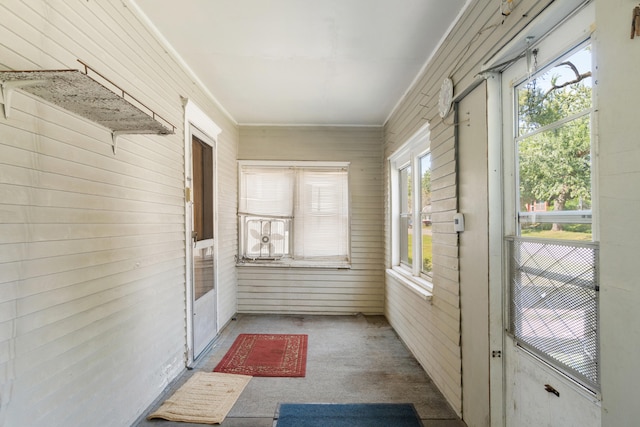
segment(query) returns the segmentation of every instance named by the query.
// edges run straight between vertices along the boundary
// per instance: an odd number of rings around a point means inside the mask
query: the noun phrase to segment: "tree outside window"
[[[432,260],[433,256],[432,249],[432,239],[431,184],[431,155],[429,153],[419,158],[419,162],[421,175],[421,180],[420,184],[421,188],[421,198],[420,202],[421,210],[421,226],[422,260],[421,271],[426,274],[430,274],[432,270]]]
[[[517,88],[518,114],[517,159],[518,163],[519,187],[520,233],[532,237],[543,237],[578,240],[591,240],[591,128],[592,94],[591,49],[587,46]]]

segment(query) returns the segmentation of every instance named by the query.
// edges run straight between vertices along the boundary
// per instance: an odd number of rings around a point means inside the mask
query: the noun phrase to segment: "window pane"
[[[409,166],[401,170],[399,183],[400,187],[399,191],[400,197],[400,223],[399,227],[400,241],[400,262],[410,266],[412,265],[412,242],[413,238],[412,233],[412,221],[411,217],[412,213],[411,186],[412,178],[411,167]]]
[[[240,238],[243,259],[281,259],[287,257],[300,260],[349,261],[349,219],[348,168],[344,166],[327,166],[320,167],[292,165],[273,166],[251,165],[241,165],[239,197]]]
[[[518,101],[517,115],[518,131],[517,145],[519,216],[519,233],[531,237],[576,240],[591,240],[591,119],[592,99],[591,48],[587,46],[559,61],[515,89]]]
[[[540,237],[582,240],[591,238],[591,167],[590,116],[586,115],[543,132],[536,133],[521,140],[518,146],[520,212],[528,215],[521,214],[521,232]]]
[[[193,159],[192,166],[193,209],[193,227],[196,234],[196,241],[204,240],[213,238],[214,215],[213,214],[213,148],[194,136],[192,139],[192,155]]]
[[[318,170],[298,170],[298,189],[295,209],[294,232],[294,255],[303,258],[331,257],[335,258],[346,259],[348,255],[348,194],[348,172],[344,170]]]
[[[591,211],[557,211],[537,212],[521,212],[519,216],[520,232],[523,237],[539,237],[554,239],[584,241],[592,241],[592,218]],[[557,228],[554,230],[554,224]]]
[[[421,271],[424,273],[430,273],[432,270],[432,232],[431,209],[431,156],[428,154],[419,159],[421,179],[421,214],[422,258]]]
[[[542,72],[529,81],[517,88],[518,112],[518,124],[519,136],[523,136],[540,128],[588,110],[592,108],[591,48],[588,46],[546,70]]]

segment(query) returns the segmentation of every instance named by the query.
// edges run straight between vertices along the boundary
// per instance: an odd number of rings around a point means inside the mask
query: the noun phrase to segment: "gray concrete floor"
[[[199,359],[193,370],[184,372],[177,380],[173,382],[148,410],[145,416],[154,410],[196,371],[212,371],[240,333],[277,333],[308,334],[308,348],[306,378],[276,378],[254,377],[245,389],[221,426],[226,427],[272,427],[274,414],[278,403],[414,403],[425,427],[465,427],[464,423],[460,420],[422,368],[406,348],[383,316],[352,316],[248,315],[240,315],[225,328],[211,347]],[[142,419],[136,426],[147,427],[172,427],[201,426],[197,424]]]

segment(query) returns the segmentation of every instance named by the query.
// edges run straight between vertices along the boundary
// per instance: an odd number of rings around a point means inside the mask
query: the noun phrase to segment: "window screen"
[[[510,315],[509,330],[519,344],[532,351],[586,385],[597,390],[599,383],[599,363],[598,310],[599,293],[598,278],[598,247],[596,243],[548,242],[537,239],[511,238],[510,243]]]

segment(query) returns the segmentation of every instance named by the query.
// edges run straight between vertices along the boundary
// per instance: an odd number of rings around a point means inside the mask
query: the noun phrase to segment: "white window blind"
[[[294,256],[306,259],[321,257],[335,257],[346,260],[348,253],[347,241],[348,231],[348,210],[347,171],[343,169],[337,170],[333,169],[297,169],[298,192],[295,202],[294,221]]]
[[[240,164],[240,173],[239,216],[240,220],[240,241],[245,243],[241,250],[243,259],[280,259],[288,257],[296,260],[349,261],[349,215],[348,168],[342,164],[334,166],[303,166],[298,163],[271,165]],[[276,234],[271,235],[276,228],[282,229],[275,221],[286,221],[286,228]],[[287,244],[283,246],[277,246],[282,239]]]
[[[241,170],[241,185],[239,209],[241,213],[249,215],[271,217],[293,217],[293,200],[292,196],[294,189],[295,171],[290,168],[245,167]]]

